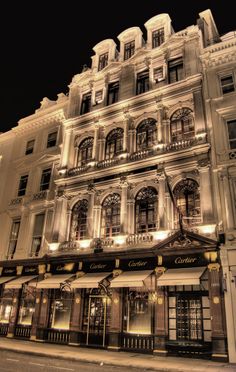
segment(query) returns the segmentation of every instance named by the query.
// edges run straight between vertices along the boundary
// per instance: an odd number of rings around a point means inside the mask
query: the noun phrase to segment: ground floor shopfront
[[[186,241],[180,241],[178,234],[148,251],[113,254],[98,253],[92,257],[48,258],[39,262],[26,262],[22,265],[10,266],[3,263],[1,277],[0,334],[9,337],[19,337],[39,341],[51,342],[83,346],[102,347],[114,350],[123,350],[145,352],[166,356],[172,354],[213,358],[220,360],[227,359],[224,309],[220,260],[215,242],[201,239],[191,234]]]

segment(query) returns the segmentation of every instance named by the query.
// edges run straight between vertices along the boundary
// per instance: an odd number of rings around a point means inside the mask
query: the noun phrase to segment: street
[[[0,369],[1,372],[53,372],[71,372],[75,371],[84,372],[129,372],[127,371],[134,372],[138,370],[135,368],[127,367],[106,366],[103,364],[86,363],[75,361],[64,360],[53,358],[44,357],[18,353],[7,351],[0,350],[0,358],[1,362]],[[141,372],[148,371],[145,369],[138,369]],[[151,371],[150,369],[147,370]]]

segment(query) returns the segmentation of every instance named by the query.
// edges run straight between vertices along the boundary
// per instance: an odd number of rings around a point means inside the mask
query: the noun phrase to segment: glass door
[[[107,307],[109,299],[108,297],[99,295],[90,295],[88,299],[88,307],[87,328],[86,345],[93,345],[106,346],[106,337],[107,315]]]

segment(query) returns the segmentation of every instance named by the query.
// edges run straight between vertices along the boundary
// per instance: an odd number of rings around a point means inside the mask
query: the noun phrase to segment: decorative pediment
[[[215,250],[218,246],[218,242],[200,235],[184,230],[184,235],[179,231],[172,235],[155,246],[153,248],[156,252],[160,253],[169,252],[169,253],[173,252],[173,253],[186,251],[186,253],[191,251],[192,253],[197,252],[204,250]]]

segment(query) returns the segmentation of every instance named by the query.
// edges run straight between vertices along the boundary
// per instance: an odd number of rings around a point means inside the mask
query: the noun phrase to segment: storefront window
[[[70,320],[72,304],[72,296],[71,292],[65,292],[58,290],[52,290],[53,297],[51,302],[50,317],[50,327],[56,329],[60,329],[69,330],[70,326]]]
[[[124,322],[124,331],[129,333],[142,334],[151,334],[152,330],[151,328],[152,320],[152,307],[148,292],[141,292],[129,290],[126,299],[125,309]]]
[[[18,319],[18,324],[25,325],[30,325],[32,324],[32,320],[35,308],[35,288],[27,286],[23,288],[23,289],[20,301],[20,305]]]
[[[10,291],[4,291],[3,294],[4,298],[3,296],[0,300],[0,323],[9,323],[9,321],[12,309],[12,296]]]

